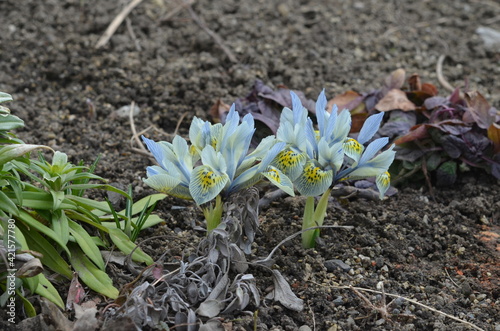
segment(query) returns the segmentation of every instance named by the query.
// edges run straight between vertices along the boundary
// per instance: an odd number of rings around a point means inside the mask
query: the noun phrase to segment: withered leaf
[[[336,96],[332,99],[328,101],[327,106],[327,110],[330,112],[333,106],[333,105],[337,105],[339,110],[346,109],[353,110],[359,108],[364,108],[363,102],[364,96],[354,91],[350,90],[340,95]]]
[[[398,109],[405,111],[415,110],[416,106],[412,102],[407,99],[406,93],[401,90],[397,89],[392,89],[376,104],[375,108],[380,111],[388,111]]]
[[[466,112],[464,115],[464,121],[469,122],[469,118],[465,115],[469,113],[475,123],[476,122],[479,127],[483,129],[488,129],[495,119],[493,115],[491,115],[490,110],[492,108],[483,96],[478,91],[471,92],[465,93],[465,98],[468,107]]]
[[[390,75],[386,77],[385,82],[385,87],[387,91],[389,91],[393,89],[401,89],[405,81],[405,78],[406,74],[404,69],[400,68],[391,73]]]

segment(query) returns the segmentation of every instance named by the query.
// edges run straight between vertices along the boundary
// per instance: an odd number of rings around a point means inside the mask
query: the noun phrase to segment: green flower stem
[[[322,226],[326,215],[326,211],[328,204],[328,200],[331,190],[332,189],[328,189],[321,197],[315,209],[314,205],[315,201],[315,197],[307,197],[304,213],[302,228],[302,230],[306,230],[311,227]],[[302,234],[302,244],[304,248],[311,248],[315,247],[315,239],[320,235],[320,229],[313,229],[315,230],[304,231]]]
[[[220,224],[222,215],[223,207],[222,200],[220,195],[217,195],[215,203],[215,207],[211,204],[208,208],[203,208],[203,212],[207,222],[207,231],[210,232],[214,229]]]

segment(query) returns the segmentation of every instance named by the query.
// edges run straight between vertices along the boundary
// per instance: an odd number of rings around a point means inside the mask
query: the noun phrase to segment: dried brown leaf
[[[488,129],[487,132],[488,138],[493,142],[494,148],[494,154],[500,153],[500,125],[495,123],[492,123]]]
[[[470,118],[465,115],[469,114],[473,120],[480,128],[484,129],[488,129],[494,121],[494,117],[490,113],[491,106],[483,96],[479,92],[476,91],[472,92],[465,93],[465,99],[468,106],[468,111],[464,115],[464,122],[470,122]]]
[[[334,97],[334,98],[328,101],[327,108],[328,112],[332,109],[333,105],[337,105],[339,110],[346,109],[352,110],[355,109],[361,105],[363,105],[363,96],[355,91],[349,90],[342,94]]]
[[[231,106],[225,103],[220,99],[219,98],[211,108],[210,107],[209,113],[214,123],[218,123],[222,121],[225,117],[225,114],[229,111],[230,107]]]
[[[388,111],[398,109],[405,111],[415,110],[416,108],[415,104],[408,100],[406,93],[401,90],[397,89],[392,89],[376,104],[375,108],[380,111]]]
[[[388,91],[392,90],[393,89],[401,89],[401,88],[404,84],[406,75],[405,70],[400,68],[392,72],[385,80],[385,86]]]
[[[427,129],[427,125],[421,124],[419,124],[413,127],[412,127],[410,132],[404,136],[403,136],[399,138],[394,141],[395,144],[398,145],[416,140],[421,140],[427,137],[428,135]]]

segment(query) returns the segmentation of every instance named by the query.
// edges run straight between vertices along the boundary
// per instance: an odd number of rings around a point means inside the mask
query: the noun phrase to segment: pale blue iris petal
[[[305,126],[305,131],[307,143],[307,154],[308,154],[310,158],[316,158],[318,151],[317,145],[316,134],[314,130],[312,121],[309,117]]]
[[[255,165],[247,169],[240,174],[231,182],[229,187],[227,190],[227,194],[230,194],[232,192],[236,192],[249,187],[253,185],[262,179],[262,177],[259,172],[259,165]]]
[[[364,146],[359,143],[359,142],[352,138],[347,138],[345,142],[343,144],[344,153],[349,157],[356,163],[358,162],[364,150]]]
[[[203,148],[202,127],[205,123],[200,119],[194,116],[189,129],[189,137],[191,144],[200,150]]]
[[[218,142],[222,141],[222,137],[221,137],[223,129],[222,123],[218,123],[214,125],[211,125],[210,130],[210,134],[208,135],[208,139],[206,145],[210,145],[216,149],[218,144]]]
[[[240,125],[239,130],[237,134],[233,135],[231,145],[231,149],[234,149],[236,151],[235,158],[235,166],[238,167],[244,159],[248,152],[250,145],[255,129],[253,125],[249,125],[247,120]]]
[[[320,136],[323,136],[325,131],[326,109],[327,104],[327,100],[325,94],[325,89],[323,89],[319,95],[316,102],[316,114],[319,132],[320,132]]]
[[[294,183],[297,189],[302,195],[309,196],[317,196],[322,194],[329,188],[332,183],[333,179],[333,171],[331,170],[325,171],[318,167],[311,161],[310,161],[305,164],[302,174],[294,181]]]
[[[300,99],[297,94],[292,91],[290,91],[292,102],[293,116],[294,120],[294,124],[297,124],[303,121],[304,115],[303,117],[304,109],[300,100]]]
[[[296,124],[294,128],[292,142],[292,146],[299,150],[300,151],[306,153],[307,151],[307,145],[306,130],[304,126],[305,125]]]
[[[335,122],[334,128],[332,134],[330,144],[333,144],[341,141],[343,142],[347,136],[351,128],[351,116],[349,110],[345,109],[338,115],[338,116]]]
[[[152,188],[160,192],[180,198],[185,199],[192,199],[191,195],[187,186],[183,185],[179,179],[164,173],[151,176],[144,180],[145,183]]]
[[[276,144],[276,137],[271,135],[261,140],[261,141],[257,147],[246,157],[251,158],[258,158],[262,159],[269,150]]]
[[[318,161],[321,166],[326,169],[332,169],[335,173],[339,170],[342,165],[344,156],[343,147],[343,143],[337,143],[331,146],[330,147],[323,137],[318,144]]]
[[[276,157],[280,152],[282,152],[286,145],[286,143],[284,142],[277,142],[269,151],[262,160],[260,164],[259,165],[259,172],[263,171]]]
[[[359,165],[362,165],[369,160],[379,151],[387,144],[389,139],[387,137],[383,137],[375,140],[370,143],[366,148],[364,152],[359,160]]]
[[[389,189],[390,185],[390,174],[386,171],[376,177],[376,185],[379,191],[379,195],[380,199],[383,199],[386,192]]]
[[[228,176],[224,173],[220,173],[208,165],[203,165],[197,167],[193,170],[189,187],[190,194],[197,204],[200,205],[209,201],[216,197],[225,187],[229,180]]]
[[[293,184],[289,178],[282,172],[278,169],[272,166],[268,166],[266,170],[264,172],[260,173],[265,177],[273,184],[288,194],[292,196],[296,195],[294,193]]]
[[[277,131],[277,139],[284,142],[291,144],[295,142],[294,133],[294,126],[292,123],[288,122],[281,122],[279,127]]]
[[[155,159],[160,165],[163,163],[164,159],[164,155],[162,147],[157,143],[152,140],[149,139],[144,136],[141,136],[141,137],[143,141],[146,145],[148,149],[152,154]]]
[[[237,129],[238,127],[239,122],[240,118],[238,113],[237,113],[235,109],[235,105],[234,103],[231,107],[229,112],[226,118],[226,121],[222,129],[221,140],[217,145],[217,150],[221,151],[225,149],[229,139]]]
[[[255,126],[254,123],[254,117],[249,113],[244,116],[242,120],[242,123],[247,123],[250,128],[253,128]]]
[[[147,175],[148,177],[151,176],[159,174],[168,174],[164,169],[158,166],[148,166],[146,169]]]
[[[209,166],[219,173],[225,173],[227,169],[227,166],[225,160],[220,152],[216,152],[214,148],[212,146],[208,145],[202,150],[201,155],[202,163]]]
[[[327,117],[328,119],[326,123],[326,127],[324,133],[321,135],[323,136],[333,140],[333,134],[332,134],[335,127],[335,124],[337,120],[338,116],[338,109],[337,105],[333,105],[329,116]]]
[[[192,158],[189,152],[189,148],[186,140],[183,138],[179,136],[175,136],[172,142],[173,148],[173,150],[177,157],[180,163],[184,168],[189,169],[188,172],[192,169]]]
[[[371,139],[376,132],[378,131],[380,124],[383,118],[384,114],[383,112],[379,113],[371,116],[366,119],[361,130],[360,131],[357,140],[362,145]]]
[[[343,143],[339,142],[330,147],[330,149],[332,154],[332,158],[330,161],[330,168],[331,166],[333,170],[334,168],[334,173],[338,172],[342,166],[344,159]]]
[[[349,178],[366,178],[376,176],[388,170],[394,159],[395,155],[395,151],[393,151],[394,145],[392,145],[389,149],[379,154],[372,159],[367,162],[361,163],[360,159],[359,165],[346,175]]]
[[[294,151],[290,149],[289,150],[285,150],[279,153],[272,162],[271,164],[280,170],[284,173],[293,181],[301,174],[304,166],[307,160],[305,153]]]

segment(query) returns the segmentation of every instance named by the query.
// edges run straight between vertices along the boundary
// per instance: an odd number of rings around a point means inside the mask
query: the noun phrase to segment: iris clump
[[[375,177],[381,199],[391,184],[388,169],[394,159],[395,153],[392,145],[386,150],[380,153],[381,149],[388,144],[388,138],[384,137],[375,139],[365,146],[373,137],[379,128],[383,113],[370,116],[365,122],[357,138],[353,139],[348,137],[351,126],[351,116],[349,111],[345,109],[338,113],[338,108],[334,105],[330,112],[326,111],[327,101],[323,90],[316,101],[317,130],[314,129],[313,123],[297,95],[291,91],[292,103],[292,109],[285,107],[282,112],[277,133],[278,141],[285,142],[288,146],[277,155],[272,164],[288,176],[299,193],[307,197],[303,221],[303,230],[313,227],[317,227],[323,224],[330,192],[333,186],[340,181]],[[319,229],[302,232],[302,243],[305,248],[314,247],[316,239],[319,235]],[[316,207],[315,197],[322,195]]]
[[[356,140],[348,137],[351,126],[351,116],[347,108],[339,113],[336,105],[327,113],[327,101],[323,90],[316,103],[317,131],[297,95],[291,91],[292,109],[285,107],[281,113],[280,124],[276,136],[265,137],[253,151],[249,152],[251,140],[255,131],[253,116],[249,114],[240,119],[233,104],[228,114],[225,124],[212,124],[195,117],[189,131],[190,145],[183,137],[177,136],[171,142],[158,142],[142,137],[159,165],[147,167],[146,184],[161,192],[184,199],[191,199],[201,206],[207,221],[207,231],[215,229],[221,221],[223,198],[254,185],[265,178],[290,195],[294,195],[294,189],[307,198],[304,214],[303,230],[323,225],[329,195],[333,186],[341,181],[374,177],[382,199],[390,184],[389,167],[394,159],[393,145],[381,153],[380,150],[389,143],[387,137],[372,139],[379,127],[384,113],[370,116],[365,122]],[[304,247],[313,247],[319,234],[319,228],[303,232],[302,242]],[[316,207],[314,198],[322,195]],[[207,204],[214,199],[216,204]]]
[[[232,105],[224,125],[219,123],[214,125],[195,117],[190,126],[189,135],[191,146],[183,137],[177,136],[171,142],[155,142],[147,138],[141,137],[159,165],[147,167],[146,184],[159,191],[179,198],[194,200],[202,209],[206,218],[208,231],[215,229],[221,221],[222,209],[222,201],[224,197],[252,186],[261,180],[266,179],[289,194],[294,195],[292,181],[276,167],[271,164],[273,160],[286,146],[286,142],[278,142],[274,136],[270,136],[262,140],[255,150],[249,153],[250,144],[255,130],[253,117],[249,114],[242,118],[240,124],[240,117]],[[215,198],[215,204],[206,205]]]

